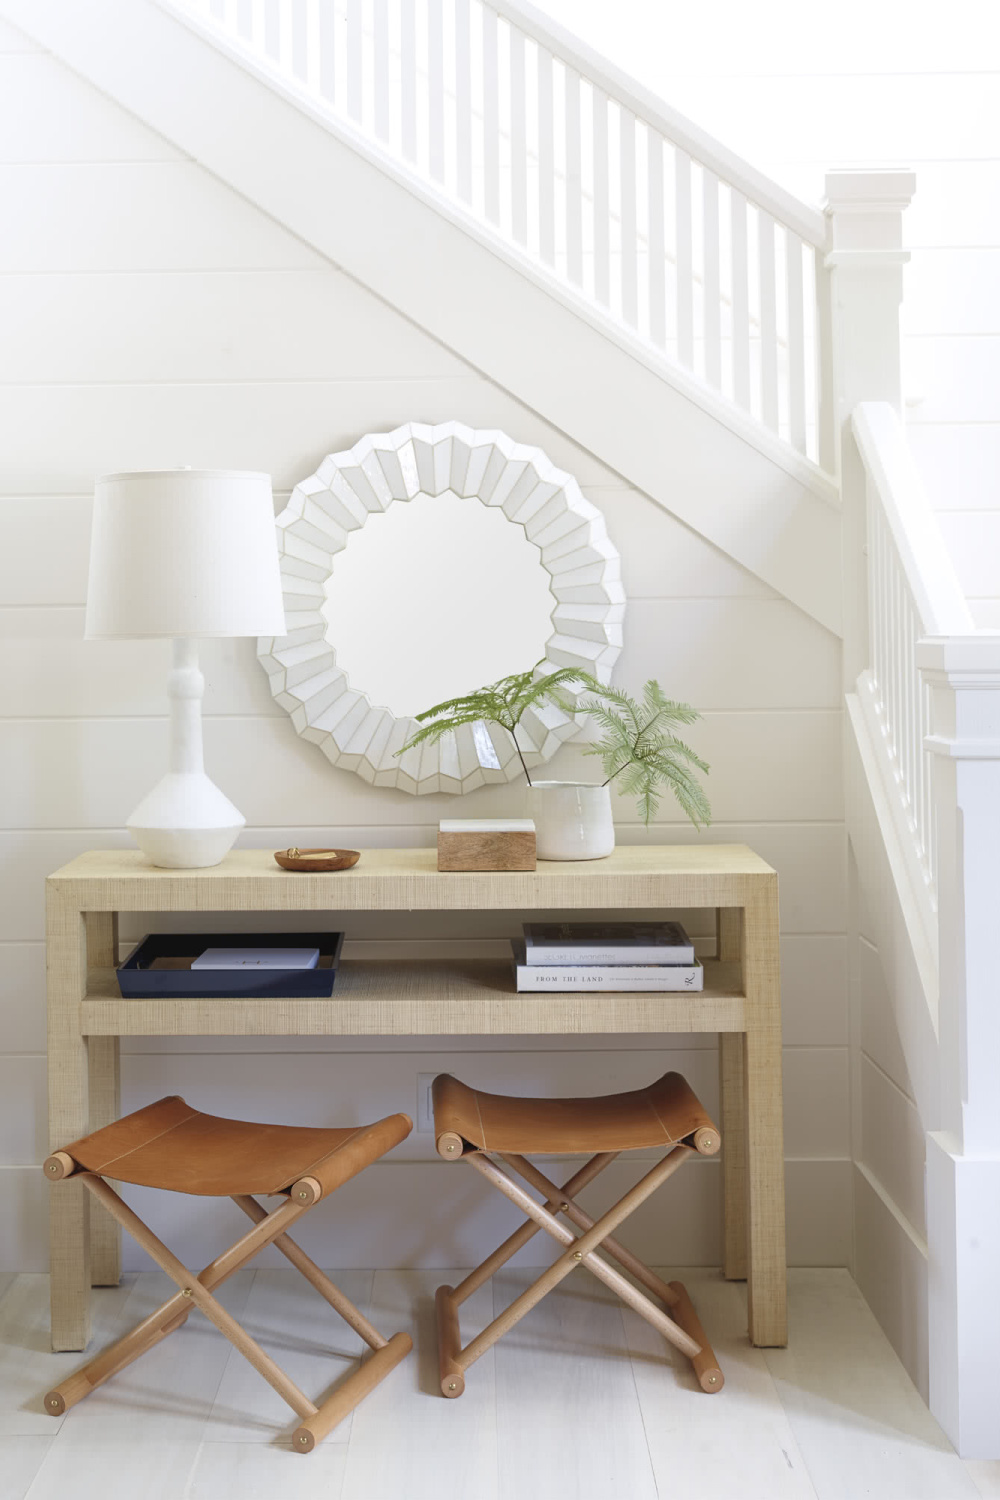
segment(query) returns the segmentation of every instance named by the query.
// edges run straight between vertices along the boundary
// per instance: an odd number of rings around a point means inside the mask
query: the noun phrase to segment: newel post
[[[826,295],[821,292],[820,320],[829,324],[828,354],[821,382],[824,393],[823,425],[832,436],[830,457],[840,478],[843,511],[844,651],[844,687],[851,692],[868,661],[865,495],[864,473],[851,431],[850,418],[860,401],[886,401],[901,411],[900,320],[903,268],[910,255],[903,247],[903,213],[913,197],[915,174],[904,171],[833,171],[825,179],[828,236],[824,267]]]
[[[923,641],[918,649],[919,665],[933,695],[931,748],[935,753],[934,787],[937,818],[940,957],[939,1026],[941,1078],[941,1127],[927,1135],[928,1317],[930,1407],[963,1457],[1000,1459],[995,1369],[1000,1337],[1000,975],[997,934],[1000,927],[1000,634]]]

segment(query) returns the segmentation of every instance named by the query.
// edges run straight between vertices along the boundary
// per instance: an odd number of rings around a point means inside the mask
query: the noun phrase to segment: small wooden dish
[[[344,870],[355,866],[361,857],[359,851],[340,849],[303,849],[293,846],[285,851],[275,851],[274,857],[279,866],[288,871],[317,873]]]

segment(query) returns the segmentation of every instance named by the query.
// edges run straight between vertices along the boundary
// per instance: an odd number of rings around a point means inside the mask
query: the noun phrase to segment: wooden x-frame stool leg
[[[315,1160],[312,1171],[280,1190],[285,1200],[269,1213],[251,1192],[231,1192],[227,1194],[254,1223],[250,1230],[198,1274],[189,1271],[96,1170],[80,1170],[80,1156],[95,1152],[94,1142],[131,1126],[133,1140],[139,1127],[149,1126],[139,1146],[114,1157],[116,1177],[143,1151],[155,1150],[179,1126],[172,1123],[158,1135],[154,1134],[167,1105],[174,1116],[187,1109],[178,1124],[189,1127],[187,1151],[197,1130],[213,1126],[233,1126],[238,1146],[253,1145],[252,1130],[270,1131],[269,1145],[278,1151],[298,1147],[294,1127],[255,1127],[198,1115],[179,1100],[165,1100],[75,1144],[71,1151],[56,1152],[45,1161],[46,1174],[52,1182],[72,1174],[160,1265],[179,1290],[131,1331],[45,1395],[45,1411],[57,1417],[183,1325],[193,1307],[199,1309],[268,1382],[301,1420],[292,1437],[293,1452],[307,1453],[357,1406],[412,1349],[412,1339],[401,1331],[386,1340],[289,1235],[288,1230],[328,1192],[410,1129],[408,1117],[401,1116],[353,1131],[309,1133],[336,1141],[333,1150]],[[374,1352],[317,1407],[212,1294],[214,1290],[272,1243]],[[276,1193],[270,1186],[255,1192]]]
[[[613,1232],[689,1158],[697,1154],[714,1154],[719,1148],[719,1136],[682,1078],[673,1073],[652,1088],[667,1085],[656,1102],[671,1104],[691,1130],[613,1207],[596,1221],[575,1202],[576,1195],[622,1153],[618,1150],[597,1152],[560,1189],[519,1151],[495,1149],[468,1139],[475,1129],[485,1139],[484,1115],[492,1104],[499,1134],[518,1121],[517,1105],[529,1106],[523,1117],[540,1116],[538,1107],[550,1101],[521,1101],[473,1092],[446,1075],[435,1082],[435,1102],[439,1152],[448,1158],[465,1160],[527,1215],[526,1222],[456,1287],[440,1286],[436,1295],[441,1393],[450,1398],[463,1394],[467,1369],[573,1270],[583,1265],[689,1358],[703,1391],[716,1394],[724,1386],[724,1377],[685,1288],[680,1282],[667,1283],[613,1237]],[[565,1253],[463,1349],[457,1308],[541,1229],[562,1245]],[[585,1104],[624,1104],[620,1113],[625,1120],[639,1095],[623,1095]],[[544,1195],[545,1203],[539,1204],[498,1161]],[[596,1251],[601,1248],[646,1289],[640,1290]],[[649,1293],[672,1311],[672,1317],[645,1293]],[[539,1149],[550,1147],[541,1129]],[[577,1237],[561,1215],[582,1232]]]

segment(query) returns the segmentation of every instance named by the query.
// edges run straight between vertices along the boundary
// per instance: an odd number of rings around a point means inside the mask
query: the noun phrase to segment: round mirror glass
[[[347,546],[333,558],[322,611],[327,624],[326,636],[349,683],[362,688],[372,704],[387,708],[395,717],[406,717],[530,666],[544,656],[556,602],[538,549],[502,511],[449,490],[435,496],[420,492],[410,501],[396,501],[348,535]]]

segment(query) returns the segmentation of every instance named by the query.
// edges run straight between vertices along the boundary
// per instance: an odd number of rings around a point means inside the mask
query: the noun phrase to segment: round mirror
[[[414,424],[362,439],[352,450],[327,457],[316,473],[297,485],[277,522],[288,635],[260,640],[258,650],[276,700],[289,711],[298,733],[318,744],[328,759],[373,783],[415,792],[461,792],[520,774],[520,765],[506,732],[488,724],[470,725],[436,743],[399,753],[415,729],[414,714],[539,662],[539,673],[576,665],[606,682],[620,649],[624,603],[618,558],[598,510],[584,499],[574,479],[554,467],[540,450],[516,444],[499,431],[476,432],[458,423]],[[551,707],[523,719],[518,738],[530,766],[544,760],[577,731],[573,717]]]
[[[543,658],[556,603],[538,549],[501,511],[448,491],[436,497],[423,493],[372,516],[364,528],[350,534],[346,548],[334,557],[322,610],[338,664],[352,684],[363,684],[372,703],[389,709],[397,717],[412,716]]]

